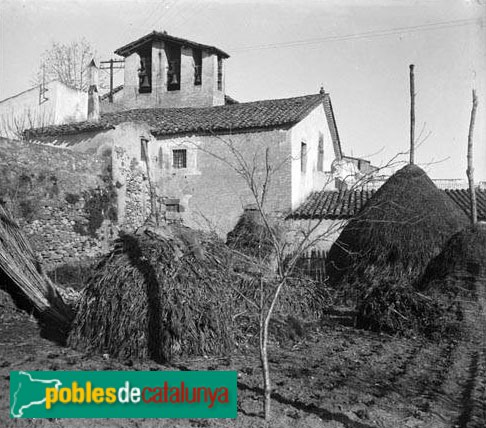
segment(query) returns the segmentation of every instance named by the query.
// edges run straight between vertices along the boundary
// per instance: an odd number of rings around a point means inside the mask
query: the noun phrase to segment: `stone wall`
[[[108,233],[113,239],[115,231],[110,234],[110,227],[104,227],[98,232],[96,237],[88,236],[76,231],[77,224],[87,221],[86,214],[83,208],[84,199],[80,199],[78,203],[74,205],[67,204],[59,200],[50,201],[39,210],[35,220],[28,222],[21,218],[19,222],[29,241],[45,267],[49,269],[59,264],[72,263],[84,259],[97,257],[105,253],[109,250],[110,239],[104,236]]]
[[[118,208],[120,228],[126,231],[133,231],[144,223],[150,212],[150,203],[148,179],[145,168],[122,147],[116,146],[114,149],[114,160],[116,164],[115,174],[117,182],[123,184],[119,186],[118,199]]]
[[[94,236],[87,234],[84,227],[90,220],[84,206],[83,192],[106,186],[102,179],[107,172],[107,167],[111,161],[111,157],[104,158],[63,149],[4,139],[0,139],[0,199],[15,215],[16,219],[26,234],[34,249],[48,269],[58,264],[69,263],[79,259],[97,256],[109,250],[109,242],[117,233],[114,226],[106,220]]]

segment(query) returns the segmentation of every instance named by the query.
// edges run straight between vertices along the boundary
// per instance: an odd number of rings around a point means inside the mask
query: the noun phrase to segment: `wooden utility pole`
[[[123,69],[124,67],[124,60],[117,60],[111,59],[108,61],[101,61],[100,63],[102,71],[103,70],[109,70],[110,78],[110,83],[109,102],[113,104],[113,82],[114,70],[117,69]]]
[[[410,164],[414,164],[415,160],[415,98],[414,75],[414,65],[410,63],[409,67],[410,71],[410,95],[411,99],[410,118]]]
[[[478,102],[475,89],[474,88],[472,92],[473,102],[469,128],[468,139],[467,162],[467,174],[469,185],[470,201],[471,219],[471,223],[476,226],[477,222],[477,203],[474,182],[473,152],[473,135],[475,120],[476,113]]]

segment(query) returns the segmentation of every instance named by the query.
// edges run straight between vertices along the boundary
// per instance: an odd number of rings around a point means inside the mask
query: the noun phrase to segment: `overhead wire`
[[[379,30],[373,30],[365,32],[355,33],[343,35],[335,35],[316,38],[297,40],[286,42],[273,43],[249,46],[235,47],[230,51],[240,53],[250,51],[269,49],[296,47],[320,43],[342,41],[379,37],[397,35],[404,33],[410,33],[422,31],[428,31],[465,26],[473,24],[484,25],[484,19],[464,19],[459,20],[439,22],[414,26],[401,27]]]

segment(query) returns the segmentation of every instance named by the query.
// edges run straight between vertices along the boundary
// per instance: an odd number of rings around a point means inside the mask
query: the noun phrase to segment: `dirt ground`
[[[264,426],[262,418],[261,377],[257,349],[242,350],[230,358],[220,359],[203,358],[179,361],[172,366],[163,366],[149,361],[140,363],[116,361],[61,347],[40,337],[36,321],[24,313],[8,310],[0,303],[0,427],[7,427],[193,427],[233,427],[244,428]],[[422,340],[399,338],[358,330],[330,320],[308,332],[304,338],[283,343],[273,343],[270,349],[270,360],[274,386],[272,427],[332,427],[336,428],[403,427],[437,427],[484,428],[486,424],[486,349],[484,334],[454,342],[433,343]],[[9,371],[14,370],[237,370],[239,374],[238,391],[238,416],[236,420],[160,419],[14,419],[9,419]]]

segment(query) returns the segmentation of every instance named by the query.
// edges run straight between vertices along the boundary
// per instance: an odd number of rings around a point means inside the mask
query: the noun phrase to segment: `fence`
[[[300,256],[296,263],[295,270],[297,274],[305,275],[318,282],[323,282],[326,278],[326,259],[329,251],[319,250],[312,250]]]

